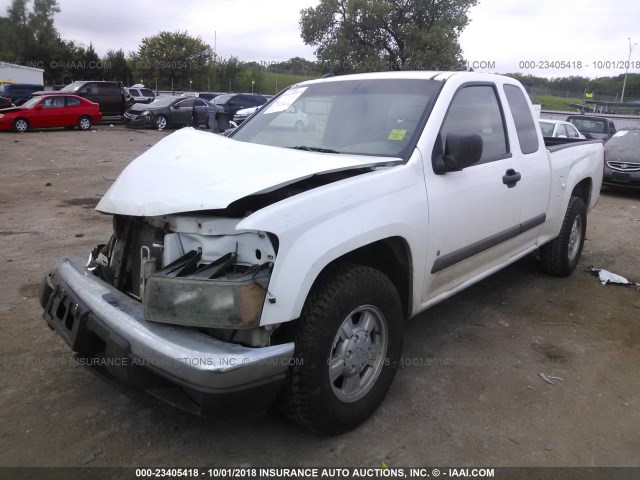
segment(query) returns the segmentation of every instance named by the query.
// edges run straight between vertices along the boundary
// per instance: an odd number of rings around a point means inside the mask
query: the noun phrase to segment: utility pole
[[[638,43],[631,44],[631,40],[629,36],[628,38],[629,44],[629,51],[628,60],[626,66],[625,75],[624,77],[620,103],[624,103],[624,94],[625,90],[628,71],[631,55],[633,49],[637,44]]]

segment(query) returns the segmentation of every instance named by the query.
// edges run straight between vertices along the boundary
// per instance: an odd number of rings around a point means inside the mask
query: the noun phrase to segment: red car
[[[22,105],[18,107],[0,109],[0,130],[12,130],[22,133],[31,128],[61,127],[72,130],[76,125],[82,130],[89,130],[94,122],[101,120],[102,116],[99,110],[99,105],[76,95],[44,95],[32,98]]]

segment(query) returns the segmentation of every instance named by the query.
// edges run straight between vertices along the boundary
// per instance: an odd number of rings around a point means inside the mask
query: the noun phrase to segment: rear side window
[[[69,106],[77,106],[81,104],[80,100],[76,98],[72,97],[66,97],[66,105]]]
[[[101,94],[108,95],[118,95],[122,92],[120,92],[120,88],[117,84],[113,83],[105,83],[103,84],[98,84],[98,87]]]
[[[190,98],[176,103],[176,106],[182,108],[190,108],[194,106],[195,100],[196,99]]]
[[[48,97],[41,103],[43,107],[43,108],[47,109],[54,108],[61,108],[65,106],[65,100],[63,96],[51,96],[53,97]]]
[[[504,90],[508,103],[510,107],[522,153],[527,154],[536,152],[539,148],[538,137],[534,122],[529,105],[521,89],[513,85],[505,85]]]

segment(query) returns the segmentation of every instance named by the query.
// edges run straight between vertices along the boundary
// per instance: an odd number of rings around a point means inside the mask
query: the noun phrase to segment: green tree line
[[[600,77],[595,79],[579,76],[560,77],[551,79],[529,75],[511,73],[507,75],[519,80],[535,95],[551,95],[561,97],[582,97],[586,94],[592,94],[594,100],[613,102],[620,101],[625,74],[607,77]],[[626,80],[624,98],[625,102],[640,100],[640,74],[629,73]]]

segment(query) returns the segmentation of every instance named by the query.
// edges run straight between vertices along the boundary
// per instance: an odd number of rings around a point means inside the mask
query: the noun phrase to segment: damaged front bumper
[[[84,357],[102,358],[102,362],[94,362],[107,374],[185,410],[205,415],[214,413],[218,415],[241,412],[251,414],[261,413],[271,404],[279,390],[292,359],[294,348],[293,343],[257,348],[251,348],[218,340],[194,329],[145,321],[142,305],[95,276],[88,271],[79,257],[63,257],[57,263],[53,271],[43,280],[40,291],[40,301],[44,309],[43,318],[74,350]]]

